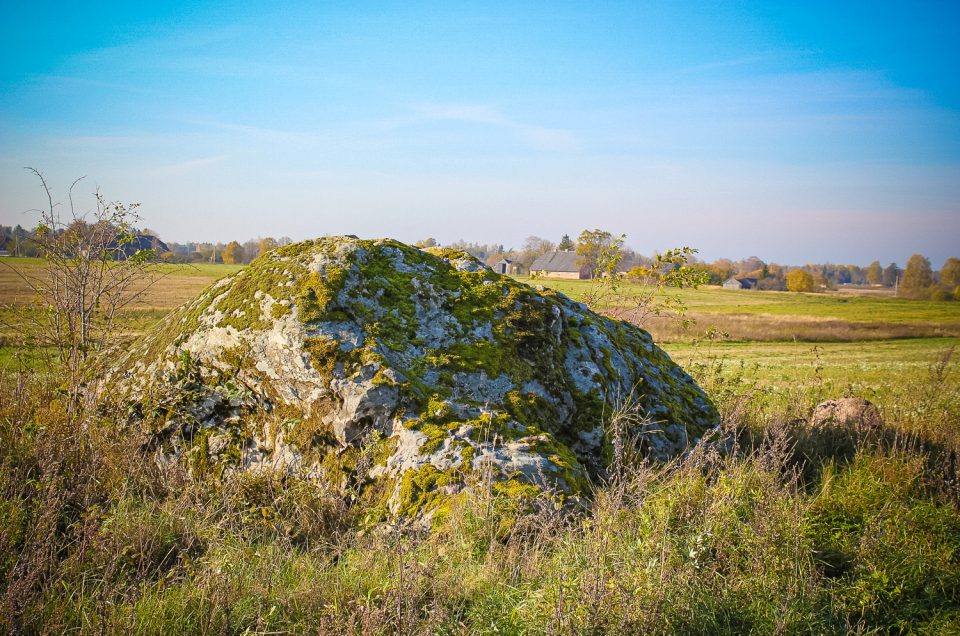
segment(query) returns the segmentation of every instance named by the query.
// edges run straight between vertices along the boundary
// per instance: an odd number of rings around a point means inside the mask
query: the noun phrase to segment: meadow
[[[217,480],[198,479],[177,466],[160,467],[143,455],[134,434],[121,434],[123,415],[91,408],[81,416],[66,410],[55,369],[13,364],[24,352],[7,331],[6,363],[0,366],[0,630],[20,633],[375,634],[960,634],[960,492],[956,457],[960,447],[960,370],[953,352],[960,341],[960,304],[819,294],[740,292],[704,288],[679,292],[697,323],[685,329],[664,318],[649,325],[661,345],[700,382],[724,415],[723,434],[669,465],[635,464],[596,486],[588,505],[573,511],[548,496],[519,502],[480,479],[433,533],[370,525],[362,506],[349,505],[350,496],[296,476],[279,479],[238,475]],[[236,270],[229,266],[205,265],[187,271],[174,267],[124,319],[124,338],[135,336],[215,279]],[[817,402],[846,395],[865,397],[878,405],[886,423],[881,431],[811,430],[804,424]],[[30,303],[0,267],[0,304]],[[578,299],[588,283],[536,280]]]
[[[696,329],[684,329],[672,318],[654,319],[646,326],[661,342],[693,339],[710,327],[727,334],[727,339],[750,341],[800,341],[823,342],[877,340],[894,338],[960,336],[960,303],[948,301],[922,301],[870,294],[858,295],[843,292],[803,293],[745,290],[728,290],[714,286],[704,286],[699,288],[670,290],[686,307],[685,317],[694,321]],[[522,281],[556,290],[580,301],[593,285],[590,281],[581,281],[518,277]],[[626,294],[640,294],[644,288],[637,284],[623,283],[623,288]]]

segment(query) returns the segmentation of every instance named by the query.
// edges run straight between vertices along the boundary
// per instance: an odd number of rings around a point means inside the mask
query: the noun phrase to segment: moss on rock
[[[117,361],[109,374],[133,415],[152,434],[166,436],[162,449],[185,449],[196,472],[213,473],[212,463],[243,469],[296,470],[384,494],[387,508],[403,516],[427,515],[469,482],[472,471],[486,470],[508,490],[548,489],[574,495],[588,490],[591,477],[603,473],[604,417],[612,405],[628,397],[663,430],[648,447],[660,459],[681,452],[717,422],[717,413],[701,390],[637,327],[596,315],[558,292],[542,292],[492,271],[465,253],[447,249],[420,250],[395,241],[332,237],[275,248],[240,272],[218,282],[164,320]],[[234,442],[224,454],[209,453],[210,435],[228,432]]]

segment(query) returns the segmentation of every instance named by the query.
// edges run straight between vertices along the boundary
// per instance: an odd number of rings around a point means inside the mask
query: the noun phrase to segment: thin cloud
[[[506,116],[498,109],[489,105],[469,105],[422,103],[414,106],[422,121],[453,121],[494,126],[509,130],[531,145],[541,149],[561,152],[575,150],[578,145],[575,136],[568,131],[562,129],[540,126],[518,121]]]
[[[228,159],[230,155],[216,155],[214,156],[204,157],[180,162],[160,167],[160,172],[182,174],[211,165],[216,164]]]
[[[751,65],[772,59],[775,56],[765,55],[755,55],[731,59],[721,60],[695,65],[678,69],[673,73],[680,74],[689,74],[722,68],[727,68]]]
[[[209,121],[196,121],[191,123],[212,128],[226,132],[237,133],[270,142],[297,143],[313,143],[329,139],[329,135],[314,131],[307,131],[287,130],[227,122]]]

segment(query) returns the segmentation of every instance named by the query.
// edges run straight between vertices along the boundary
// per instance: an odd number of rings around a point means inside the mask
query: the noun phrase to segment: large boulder
[[[249,267],[212,285],[194,301],[178,309],[119,358],[107,375],[114,395],[130,407],[131,419],[146,430],[161,460],[186,462],[194,471],[280,470],[351,487],[383,504],[384,513],[427,517],[482,470],[503,489],[527,492],[532,487],[573,495],[582,492],[611,459],[605,424],[614,408],[629,403],[642,417],[629,418],[648,455],[664,460],[686,450],[719,421],[716,410],[701,389],[639,327],[600,316],[556,291],[540,290],[495,273],[465,253],[446,250],[423,251],[394,241],[331,237],[279,247],[256,259]]]

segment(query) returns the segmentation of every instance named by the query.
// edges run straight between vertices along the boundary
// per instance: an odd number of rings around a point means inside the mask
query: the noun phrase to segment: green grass
[[[819,294],[763,291],[736,291],[713,287],[702,287],[698,289],[668,290],[680,297],[692,313],[705,314],[739,314],[830,319],[859,322],[912,323],[937,323],[943,325],[960,325],[960,303],[953,301],[937,301],[845,295],[830,293]],[[529,284],[539,284],[561,292],[579,301],[590,286],[592,281],[572,281],[518,277],[518,279]],[[628,283],[623,286],[629,292],[639,292],[643,287]]]
[[[884,387],[927,372],[940,355],[951,348],[960,348],[960,338],[919,338],[862,343],[824,343],[742,342],[670,343],[663,346],[674,360],[683,366],[721,362],[729,369],[741,365],[766,386],[784,387],[818,378],[840,384],[850,383],[869,388],[871,392],[878,392]]]

